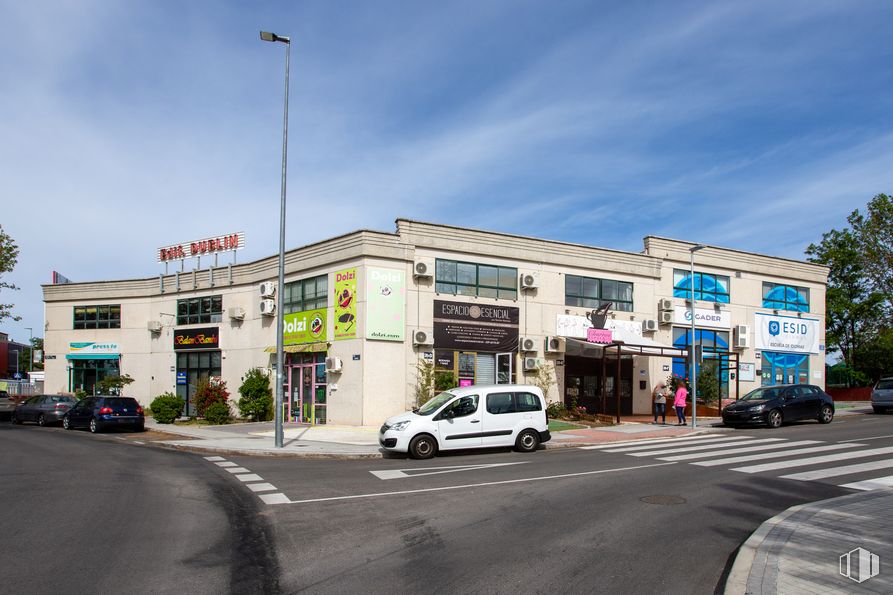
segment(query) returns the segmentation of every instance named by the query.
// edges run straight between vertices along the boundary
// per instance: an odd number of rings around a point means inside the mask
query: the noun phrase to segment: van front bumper
[[[387,430],[379,433],[378,440],[381,447],[387,450],[397,452],[408,452],[408,447],[411,436],[405,431],[398,432],[391,430]]]

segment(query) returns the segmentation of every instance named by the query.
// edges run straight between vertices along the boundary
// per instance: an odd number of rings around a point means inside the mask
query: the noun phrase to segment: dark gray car
[[[30,398],[19,404],[13,412],[11,420],[15,425],[27,421],[34,422],[41,426],[56,424],[60,424],[65,414],[77,401],[74,397],[62,395],[39,395]]]
[[[871,400],[873,409],[875,413],[884,413],[893,408],[893,377],[884,377],[877,382],[872,392]]]

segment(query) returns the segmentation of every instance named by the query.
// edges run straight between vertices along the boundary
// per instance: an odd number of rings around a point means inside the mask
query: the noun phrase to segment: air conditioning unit
[[[162,330],[162,323],[159,321],[148,321],[147,328],[150,332],[155,333],[160,333]]]
[[[245,309],[239,306],[235,306],[228,309],[228,315],[230,319],[239,320],[243,320],[246,314]]]
[[[660,298],[658,301],[658,311],[672,311],[674,308],[674,304],[672,299],[666,298]]]
[[[654,332],[658,330],[658,321],[654,319],[647,319],[642,321],[642,328],[643,332]]]
[[[274,296],[276,289],[276,283],[269,281],[261,283],[259,290],[261,298],[270,298]]]
[[[535,273],[523,273],[520,277],[520,285],[521,289],[536,289],[539,285],[539,274]]]
[[[551,336],[545,338],[544,351],[547,353],[564,353],[566,350],[566,341],[565,337]]]
[[[674,321],[674,312],[670,311],[660,311],[658,314],[658,324],[672,324]]]
[[[416,260],[413,265],[413,276],[417,278],[429,278],[433,276],[434,272],[434,263],[427,260]]]
[[[523,371],[534,371],[538,369],[540,365],[540,359],[533,357],[523,357]]]
[[[744,349],[749,347],[749,329],[747,325],[736,325],[734,328],[734,339],[733,344],[735,349]]]
[[[327,357],[325,360],[325,368],[327,373],[338,373],[342,371],[342,360],[337,357]]]
[[[260,311],[262,315],[267,316],[271,316],[275,315],[276,308],[276,304],[274,300],[270,299],[263,299],[260,303]]]
[[[413,331],[413,344],[419,346],[425,346],[434,344],[433,336],[429,333],[425,331],[419,330]]]
[[[537,342],[534,338],[530,337],[519,337],[519,351],[524,352],[534,352],[538,351]]]

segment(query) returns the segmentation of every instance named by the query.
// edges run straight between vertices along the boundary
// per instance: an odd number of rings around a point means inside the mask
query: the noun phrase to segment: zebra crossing
[[[796,481],[828,481],[844,488],[865,491],[893,487],[893,475],[882,475],[893,468],[893,446],[876,447],[857,441],[826,442],[821,440],[766,437],[740,434],[726,435],[717,433],[655,440],[636,440],[578,447],[582,450],[593,450],[661,461],[683,463],[704,467],[724,467],[732,471],[748,474],[775,472],[780,478]],[[812,470],[787,472],[798,467],[821,466]],[[878,473],[878,477],[864,477]],[[873,456],[876,460],[864,461]],[[838,464],[829,467],[830,462]]]

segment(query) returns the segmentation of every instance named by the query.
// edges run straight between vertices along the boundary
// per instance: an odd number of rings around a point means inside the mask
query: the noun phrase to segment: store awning
[[[637,336],[631,340],[635,342],[616,341],[608,345],[594,343],[571,337],[566,338],[566,354],[587,357],[601,357],[605,347],[609,347],[609,354],[616,354],[618,346],[622,355],[638,355],[660,357],[688,357],[688,349],[660,343],[645,337]]]
[[[295,345],[286,345],[282,348],[285,353],[309,353],[324,352],[328,351],[330,344],[323,342],[313,343]],[[266,347],[264,351],[268,353],[276,353],[276,346]]]
[[[88,354],[67,354],[65,359],[72,360],[106,360],[119,359],[121,354]]]

